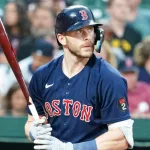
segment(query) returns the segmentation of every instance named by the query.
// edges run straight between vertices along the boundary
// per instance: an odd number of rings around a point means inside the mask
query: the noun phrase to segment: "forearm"
[[[128,148],[128,144],[124,135],[120,129],[116,129],[116,128],[114,129],[109,131],[93,140],[79,143],[74,143],[74,144],[69,142],[65,143],[54,137],[50,135],[44,135],[38,136],[38,138],[33,142],[37,145],[34,146],[34,149],[41,150],[46,150],[44,149],[51,150],[62,150],[60,149],[67,150],[124,150]]]
[[[33,116],[29,115],[28,114],[28,119],[25,125],[25,133],[27,137],[30,141],[33,141],[37,139],[39,135],[51,135],[52,127],[51,129],[50,124],[46,124],[46,122],[47,120],[45,116],[40,117],[40,119],[34,120]]]
[[[69,142],[65,143],[54,137],[50,135],[45,135],[43,134],[39,136],[38,137],[34,142],[35,144],[39,144],[34,146],[34,149],[41,150],[46,150],[44,149],[51,150],[62,150],[60,149],[67,150],[124,150],[128,148],[130,146],[131,150],[132,149],[134,145],[133,134],[132,126],[134,121],[131,119],[129,119],[127,120],[111,124],[108,124],[108,131],[105,133],[90,141],[82,142],[78,143],[74,143],[74,144]]]
[[[32,140],[30,138],[29,133],[29,129],[31,125],[31,122],[29,121],[27,121],[25,125],[25,133],[27,137],[31,142]]]
[[[114,150],[124,150],[128,148],[128,142],[127,142],[125,137],[123,133],[122,133],[120,129],[116,129],[114,130],[110,130],[102,135],[96,138],[95,140],[81,143],[73,144],[74,150],[85,150],[85,149],[89,150],[93,149],[91,150],[111,150],[109,149]],[[88,147],[88,148],[86,147],[87,145]]]
[[[120,129],[116,129],[114,130],[110,130],[102,135],[96,138],[95,141],[96,139],[97,150],[111,150],[109,149],[114,150],[123,150],[128,148],[128,143],[124,135]]]

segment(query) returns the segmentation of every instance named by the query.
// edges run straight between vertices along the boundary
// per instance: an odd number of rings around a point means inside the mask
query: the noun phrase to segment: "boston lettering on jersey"
[[[63,103],[65,108],[65,110],[64,114],[62,114],[61,109],[59,106],[60,104],[60,100],[53,100],[51,104],[48,102],[45,103],[45,106],[46,110],[50,117],[63,115],[68,116],[72,115],[76,118],[79,117],[80,114],[80,120],[87,122],[90,122],[90,119],[93,108],[92,106],[82,105],[81,107],[81,103],[78,101],[73,102],[73,100],[65,99],[63,99]],[[72,114],[70,114],[70,106],[72,106]]]

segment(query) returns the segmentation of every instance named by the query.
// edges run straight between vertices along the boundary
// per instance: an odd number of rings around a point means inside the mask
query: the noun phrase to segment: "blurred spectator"
[[[31,29],[32,35],[36,37],[39,37],[47,35],[48,33],[50,34],[54,33],[54,19],[53,12],[50,10],[42,6],[38,6],[34,9],[34,13],[31,24],[32,24]]]
[[[28,57],[20,61],[19,60],[19,65],[21,69],[25,82],[29,83],[31,79],[33,74],[37,68],[47,63],[53,59],[54,55],[54,50],[53,45],[49,43],[42,39],[38,39],[38,41],[37,39],[34,45],[34,50],[31,55],[31,56]],[[11,83],[8,84],[14,84],[12,83],[16,82],[16,78],[15,78],[13,73],[11,71],[10,78],[12,79]]]
[[[0,65],[3,64],[8,64],[8,62],[2,50],[2,47],[0,47]]]
[[[27,13],[28,19],[31,24],[32,21],[33,16],[34,18],[34,11],[37,6],[37,4],[35,3],[30,3],[32,4],[27,5]]]
[[[30,34],[29,25],[30,25],[28,21],[26,13],[26,9],[25,6],[20,4],[21,3],[16,3],[15,1],[11,1],[6,4],[4,11],[4,25],[6,29],[6,31],[10,40],[15,51],[16,54],[20,43],[24,41],[22,40],[25,40],[26,37],[27,39]]]
[[[29,20],[31,21],[29,22],[32,22],[32,18],[33,20],[35,16],[35,9],[37,9],[39,7],[47,9],[53,13],[52,10],[53,12],[53,7],[54,5],[53,0],[37,0],[33,1],[30,1],[30,3],[27,3],[28,12],[27,10]]]
[[[44,40],[48,42],[54,46],[54,58],[57,58],[63,54],[64,54],[63,48],[62,50],[58,45],[55,34],[54,36],[52,35],[46,35],[44,38]]]
[[[1,117],[4,113],[3,107],[2,105],[3,97],[6,93],[7,90],[9,86],[8,85],[8,76],[9,68],[10,68],[8,64],[7,60],[3,52],[1,46],[0,48],[0,115]]]
[[[73,3],[73,1],[71,0],[37,0],[35,1],[31,0],[34,2],[30,3],[32,2],[28,3],[29,19],[31,15],[33,10],[35,7],[35,5],[37,5],[44,8],[48,9],[53,12],[54,17],[56,17],[56,16],[58,13],[59,12],[67,6],[72,5]]]
[[[148,37],[144,40],[142,40],[144,41],[136,45],[138,46],[135,47],[134,54],[134,58],[136,62],[139,67],[139,76],[138,80],[141,81],[142,81],[146,82],[150,84],[150,37]]]
[[[11,115],[16,117],[28,115],[26,114],[26,110],[27,104],[25,98],[21,89],[18,83],[14,83],[10,89],[9,90],[4,99],[5,115]]]
[[[130,13],[128,19],[130,25],[141,33],[142,37],[143,38],[144,38],[149,35],[150,35],[150,16],[149,9],[144,8],[140,8],[140,5],[142,0],[130,0],[128,1],[130,9]]]
[[[108,42],[106,41],[104,41],[101,48],[101,52],[99,54],[96,50],[95,52],[96,56],[101,57],[111,64],[114,68],[117,68],[117,61],[116,57],[113,53],[112,48]]]
[[[48,8],[48,9],[53,11],[54,16],[55,16],[62,10],[67,6],[73,4],[73,2],[68,0],[38,0],[37,4],[43,7]]]
[[[129,13],[129,11],[128,0],[108,0],[107,5],[107,11],[109,15],[108,23],[107,23],[103,26],[105,31],[106,38],[105,39],[109,41],[110,44],[113,48],[113,50],[116,54],[119,60],[120,59],[124,59],[126,54],[126,56],[128,56],[132,57],[133,55],[133,50],[135,45],[141,41],[141,36],[139,32],[135,30],[131,27],[127,25],[127,21]]]
[[[50,10],[52,10],[54,6],[54,1],[56,0],[37,0],[37,4]]]
[[[144,82],[142,82],[138,81],[138,75],[139,71],[137,66],[135,64],[132,58],[127,58],[125,61],[121,62],[119,66],[119,70],[123,76],[127,81],[128,87],[128,95],[129,107],[131,114],[132,117],[137,118],[150,118],[150,90],[149,85]]]
[[[46,36],[51,37],[52,41],[56,40],[55,39],[54,26],[54,18],[53,14],[50,10],[40,6],[37,6],[34,11],[33,18],[30,20],[32,20],[31,25],[32,23],[31,30],[32,36],[25,41],[19,46],[17,58],[19,61],[29,56],[31,56],[30,55],[34,49],[33,44],[34,43],[36,39],[41,38],[45,38]],[[53,45],[53,42],[52,43]]]
[[[65,8],[66,8],[66,1],[64,0],[53,0],[54,5],[53,6],[53,11],[55,16],[62,10]]]
[[[8,83],[9,78],[9,74],[10,68],[6,58],[3,52],[1,46],[0,48],[0,97],[5,95],[7,91],[8,87],[9,89],[9,83],[8,85],[9,81]]]
[[[23,2],[27,5],[31,4],[32,3],[36,3],[40,0],[23,0]],[[19,1],[20,1],[21,0],[19,0]]]

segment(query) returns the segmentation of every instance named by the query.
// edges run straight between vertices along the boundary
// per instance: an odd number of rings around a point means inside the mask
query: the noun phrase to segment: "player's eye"
[[[93,31],[94,28],[92,26],[88,28],[89,33],[90,32]]]
[[[76,29],[76,34],[80,34],[81,32],[81,30],[79,28],[77,31]]]

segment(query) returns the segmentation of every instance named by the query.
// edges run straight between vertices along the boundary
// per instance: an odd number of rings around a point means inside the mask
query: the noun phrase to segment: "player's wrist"
[[[97,150],[97,148],[96,141],[94,140],[90,140],[92,141],[88,141],[79,143],[73,144],[73,150]]]

